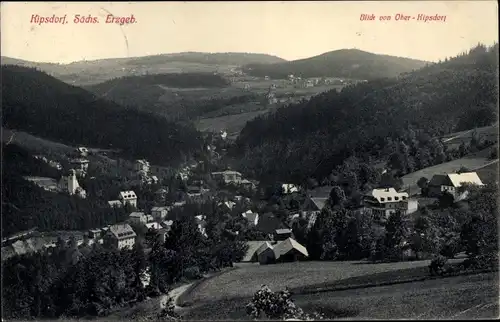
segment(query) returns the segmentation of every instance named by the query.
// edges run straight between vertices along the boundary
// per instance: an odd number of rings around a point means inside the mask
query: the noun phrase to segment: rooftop
[[[115,238],[120,239],[131,238],[135,238],[137,234],[133,231],[132,227],[128,224],[116,224],[118,225],[113,225],[109,227],[109,231],[113,234]]]
[[[307,249],[292,238],[287,238],[287,239],[281,242],[280,242],[274,246],[274,250],[276,258],[277,259],[282,256],[286,254],[293,249],[297,250],[301,253],[306,256],[309,256]]]
[[[373,189],[371,193],[368,195],[374,198],[380,203],[393,202],[398,201],[405,200],[409,197],[408,193],[404,192],[398,192],[393,188],[387,188],[383,189]]]

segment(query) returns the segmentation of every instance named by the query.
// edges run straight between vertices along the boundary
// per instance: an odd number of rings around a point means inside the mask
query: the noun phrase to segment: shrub
[[[288,289],[278,292],[274,292],[267,286],[263,285],[260,290],[255,293],[251,302],[246,307],[246,313],[256,319],[262,317],[262,315],[269,319],[301,320],[313,320],[322,319],[323,317],[316,313],[312,315],[307,314],[291,300],[291,294]]]
[[[447,258],[441,255],[438,256],[432,260],[429,266],[429,271],[431,276],[436,276],[443,275],[443,274],[445,270],[445,266],[447,262]]]
[[[189,279],[198,279],[203,277],[198,266],[193,266],[186,268],[184,271],[184,276]]]

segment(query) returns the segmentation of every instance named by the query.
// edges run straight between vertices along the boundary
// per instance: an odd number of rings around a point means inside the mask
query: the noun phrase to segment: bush
[[[441,255],[438,256],[432,260],[429,266],[429,271],[431,276],[440,276],[444,274],[445,270],[445,266],[447,263],[447,258]]]
[[[256,319],[262,317],[262,315],[269,319],[301,320],[313,320],[322,319],[323,317],[316,313],[312,315],[307,314],[291,300],[291,294],[288,289],[278,292],[274,292],[267,286],[263,285],[260,290],[255,293],[251,302],[246,307],[247,314]]]
[[[194,279],[199,279],[203,277],[198,266],[193,266],[186,268],[184,271],[184,276],[189,279],[193,280]]]

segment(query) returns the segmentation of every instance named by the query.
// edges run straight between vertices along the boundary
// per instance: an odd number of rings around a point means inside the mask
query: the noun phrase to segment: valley
[[[307,312],[320,312],[331,318],[426,318],[494,317],[498,315],[498,267],[495,262],[498,183],[498,148],[496,46],[479,45],[464,54],[436,64],[354,50],[335,51],[303,60],[288,62],[271,55],[186,53],[53,65],[2,58],[2,165],[7,173],[3,182],[2,233],[11,237],[2,243],[2,255],[8,278],[4,278],[6,310],[9,317],[123,319],[171,317],[178,319],[248,319],[247,304],[259,296],[262,283],[272,289],[271,298],[287,297],[284,288],[290,288],[295,304]],[[174,290],[175,303],[161,304]]]

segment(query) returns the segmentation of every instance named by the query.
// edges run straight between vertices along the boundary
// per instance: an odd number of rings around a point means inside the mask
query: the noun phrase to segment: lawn
[[[367,262],[317,262],[313,261],[307,262],[297,262],[263,266],[256,264],[239,264],[239,268],[203,282],[190,292],[181,297],[179,304],[192,303],[197,304],[230,298],[250,297],[259,289],[262,284],[268,285],[272,289],[280,289],[286,287],[293,289],[331,285],[345,279],[380,273],[394,272],[409,269],[424,268],[425,273],[430,260],[392,263],[371,264]],[[389,278],[396,278],[398,274],[389,276]]]
[[[243,128],[247,122],[257,117],[257,116],[265,114],[269,112],[269,108],[265,110],[263,110],[245,113],[236,114],[212,118],[201,119],[196,122],[196,126],[199,131],[204,132],[211,132],[226,131],[228,135],[233,137],[238,135]]]
[[[320,293],[305,294],[301,295],[297,294],[292,297],[297,305],[309,312],[315,311],[323,313],[327,318],[384,319],[412,319],[451,318],[455,319],[472,318],[493,318],[498,316],[498,274],[484,274],[446,278],[435,280],[369,288]],[[191,309],[185,309],[183,313],[184,318],[192,320],[205,319],[248,319],[245,313],[245,306],[251,298],[236,298],[217,301]],[[274,290],[282,289],[282,286]]]
[[[64,144],[37,137],[25,132],[14,130],[10,130],[2,127],[2,141],[6,143],[9,142],[23,147],[29,150],[39,153],[47,154],[47,151],[52,151],[62,153],[66,153],[74,151],[75,148]]]
[[[443,174],[456,172],[462,167],[472,170],[486,166],[496,161],[489,159],[489,153],[492,148],[489,148],[470,155],[463,158],[440,164],[422,169],[406,175],[402,177],[403,183],[403,188],[410,193],[410,195],[418,194],[420,190],[417,185],[417,181],[422,177],[426,177],[429,181],[436,174]]]

